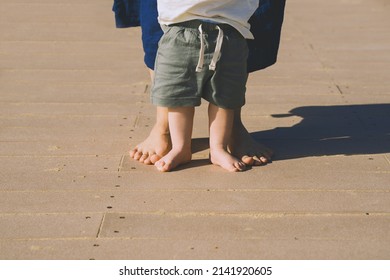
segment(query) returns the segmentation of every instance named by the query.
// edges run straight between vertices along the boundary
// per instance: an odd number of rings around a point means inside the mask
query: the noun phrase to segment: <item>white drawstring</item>
[[[213,56],[213,57],[209,66],[209,70],[214,71],[215,71],[217,62],[218,62],[221,56],[221,51],[224,35],[223,31],[218,25],[217,28],[219,31],[217,39],[216,46]],[[203,32],[202,25],[200,25],[198,29],[200,33],[200,38],[201,44],[200,48],[198,64],[196,68],[196,72],[200,72],[203,70],[204,58],[205,44],[203,36]]]
[[[224,35],[223,31],[218,25],[217,27],[219,31],[217,39],[216,47],[214,53],[212,60],[209,66],[209,70],[215,71],[214,70],[216,69],[216,65],[219,60],[221,55],[221,51]]]
[[[201,72],[203,70],[204,58],[205,45],[204,41],[203,34],[202,24],[201,24],[198,29],[200,33],[200,39],[201,45],[200,49],[199,56],[198,64],[196,68],[196,72]]]

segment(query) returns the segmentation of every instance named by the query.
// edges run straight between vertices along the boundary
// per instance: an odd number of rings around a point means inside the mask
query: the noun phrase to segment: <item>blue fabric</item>
[[[112,10],[114,11],[115,15],[115,19],[116,27],[119,28],[123,28],[139,26],[140,24],[139,16],[140,14],[140,0],[114,0],[114,2]]]
[[[256,39],[248,41],[249,52],[248,63],[248,72],[256,71],[271,66],[276,62],[280,41],[281,29],[283,21],[285,4],[286,0],[259,0],[259,7],[249,21],[251,25],[251,31]],[[121,28],[137,26],[141,26],[143,35],[143,45],[145,53],[145,63],[149,68],[154,69],[154,63],[158,45],[158,41],[162,35],[161,29],[157,21],[157,0],[114,0],[113,10],[115,13],[116,27]]]
[[[158,16],[157,7],[157,0],[142,0],[140,6],[140,22],[142,30],[142,38],[144,53],[144,61],[147,67],[154,70],[155,59],[157,54],[158,43],[160,39],[163,34],[163,32],[157,20]]]
[[[248,63],[248,72],[251,72],[263,69],[276,63],[280,41],[281,31],[284,16],[285,0],[259,0],[259,7],[249,21],[251,25],[251,32],[254,34],[255,40],[247,40],[249,50]]]

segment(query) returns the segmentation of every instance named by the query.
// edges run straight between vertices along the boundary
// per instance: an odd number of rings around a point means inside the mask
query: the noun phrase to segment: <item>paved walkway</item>
[[[248,84],[248,103],[244,109],[244,122],[255,137],[276,150],[274,163],[241,173],[230,174],[208,163],[204,145],[207,134],[205,107],[197,111],[194,143],[198,147],[194,162],[175,172],[164,174],[130,160],[127,155],[129,145],[135,145],[147,135],[154,121],[154,108],[149,102],[148,92],[150,85],[142,60],[139,29],[115,30],[110,0],[36,0],[0,1],[0,259],[386,259],[390,258],[390,67],[390,6],[386,0],[334,0],[324,1],[302,0],[288,1],[278,65],[252,75]]]

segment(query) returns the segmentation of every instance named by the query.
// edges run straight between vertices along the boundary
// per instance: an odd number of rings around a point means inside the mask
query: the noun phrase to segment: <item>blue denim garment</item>
[[[251,72],[263,69],[272,65],[276,62],[280,41],[281,29],[283,21],[285,4],[286,0],[259,0],[259,7],[249,21],[251,25],[251,31],[256,39],[252,40],[247,40],[249,49],[248,64],[248,72]],[[145,62],[148,67],[153,69],[156,50],[158,41],[162,34],[157,21],[157,0],[114,0],[113,10],[115,13],[116,26],[120,28],[130,27],[142,25],[143,29],[143,37],[145,56]]]
[[[140,24],[139,15],[140,17],[140,0],[114,0],[114,3],[112,9],[115,14],[115,19],[116,27],[119,28],[123,28],[139,26]]]
[[[142,28],[142,38],[144,53],[144,61],[146,65],[149,69],[154,69],[156,56],[157,55],[158,43],[163,34],[161,27],[157,20],[158,16],[157,5],[157,0],[141,0],[140,7],[140,24]]]
[[[254,36],[254,40],[247,40],[249,50],[248,63],[248,72],[251,72],[263,69],[272,65],[276,62],[279,48],[282,24],[283,24],[285,4],[286,0],[259,0],[259,7],[249,21],[251,27],[251,31]]]

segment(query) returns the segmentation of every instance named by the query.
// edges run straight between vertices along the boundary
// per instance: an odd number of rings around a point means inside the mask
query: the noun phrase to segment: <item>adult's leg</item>
[[[231,138],[233,123],[234,115],[234,110],[229,110],[220,108],[210,103],[208,111],[209,115],[210,143],[210,159],[213,164],[218,165],[227,170],[232,172],[241,171],[245,170],[245,163],[230,154],[227,147],[229,142]]]
[[[168,116],[170,131],[172,142],[172,149],[163,157],[155,163],[155,165],[159,171],[165,172],[170,171],[178,166],[190,161],[192,156],[191,145],[191,141],[193,125],[194,113],[194,107],[180,107],[176,108],[168,108]]]
[[[168,112],[167,108],[157,107],[156,116],[156,121],[151,131],[146,139],[131,149],[129,153],[131,158],[146,164],[153,164],[160,159],[160,158],[168,153],[171,147],[168,124]],[[154,79],[154,72],[153,70],[159,41],[163,33],[157,20],[158,13],[157,12],[157,0],[142,0],[140,3],[140,17],[142,32],[142,38],[145,55],[144,60],[146,65],[149,69],[152,83]]]
[[[146,139],[140,143],[130,150],[130,157],[136,160],[145,164],[154,164],[162,157],[168,153],[171,148],[171,141],[169,133],[168,120],[168,108],[162,107],[157,107],[156,114],[156,121],[151,131]],[[154,71],[149,69],[152,82],[154,78]]]

